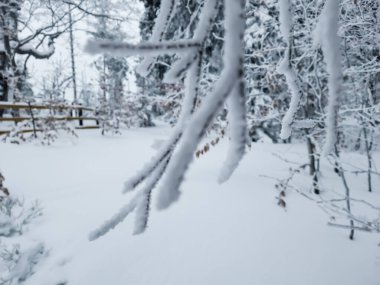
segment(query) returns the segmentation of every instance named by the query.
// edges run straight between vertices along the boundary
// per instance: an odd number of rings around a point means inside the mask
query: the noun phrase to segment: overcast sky
[[[69,44],[69,34],[67,33],[59,37],[55,42],[55,53],[50,59],[44,60],[30,59],[28,65],[29,74],[32,76],[31,80],[35,94],[41,93],[44,77],[46,81],[54,74],[54,69],[59,65],[65,75],[70,76],[71,72],[70,47]],[[98,75],[93,63],[98,56],[93,56],[84,52],[84,47],[90,36],[86,31],[95,29],[89,25],[86,19],[76,23],[74,27],[75,47],[75,56],[77,72],[77,77],[78,95],[84,84],[91,84],[94,88],[94,90],[98,90]],[[135,15],[129,20],[123,24],[123,30],[128,38],[124,41],[133,42],[137,42],[140,40],[139,31],[139,19],[144,8],[140,5],[139,9],[139,14]],[[137,90],[134,81],[134,77],[133,72],[129,72],[126,89],[136,93]],[[128,61],[130,65],[130,71],[133,70],[139,58],[129,58]],[[71,84],[65,94],[65,98],[70,99],[74,98]],[[119,11],[123,14],[124,11]]]

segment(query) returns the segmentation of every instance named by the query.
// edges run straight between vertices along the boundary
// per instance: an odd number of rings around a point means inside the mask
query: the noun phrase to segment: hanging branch
[[[279,0],[280,16],[280,29],[283,37],[287,45],[284,55],[284,57],[278,69],[278,71],[285,75],[286,81],[290,91],[291,95],[291,99],[289,107],[284,117],[282,122],[282,126],[280,136],[284,140],[289,138],[291,134],[292,130],[292,126],[294,122],[295,118],[303,93],[300,87],[299,81],[297,77],[296,73],[291,63],[292,39],[291,32],[292,34],[292,28],[291,1],[289,0]]]
[[[324,56],[327,71],[329,75],[328,80],[328,102],[326,120],[326,139],[323,152],[326,154],[333,154],[334,152],[337,141],[337,119],[339,99],[341,91],[342,68],[341,63],[340,38],[338,36],[338,28],[339,10],[340,0],[327,0],[323,8],[316,30],[317,40],[321,45]]]
[[[180,193],[179,188],[184,178],[184,175],[193,158],[196,148],[216,114],[232,91],[237,82],[243,79],[243,69],[241,59],[244,53],[244,47],[243,38],[245,26],[244,11],[245,0],[225,0],[225,39],[224,68],[220,77],[216,84],[212,93],[207,96],[198,110],[191,119],[184,130],[181,144],[170,161],[166,172],[162,182],[158,198],[158,208],[162,209],[166,208],[179,198]]]
[[[104,234],[123,220],[132,211],[136,209],[135,233],[141,233],[146,229],[150,208],[150,198],[152,190],[154,189],[164,173],[174,150],[182,136],[184,125],[194,111],[196,106],[201,68],[202,49],[208,35],[212,20],[216,15],[216,8],[217,0],[208,0],[201,12],[199,22],[194,33],[193,41],[201,43],[197,50],[188,53],[195,57],[185,79],[185,84],[186,88],[184,102],[179,121],[173,133],[157,155],[134,176],[125,183],[123,193],[129,192],[135,190],[137,186],[146,181],[144,188],[139,192],[144,194],[139,194],[116,215],[107,222],[101,227],[90,235],[91,241]],[[99,43],[89,43],[87,45],[92,52],[99,52]],[[109,50],[103,46],[102,50]],[[160,45],[165,43],[161,41]]]
[[[145,167],[126,183],[123,192],[133,191],[140,184],[146,180],[145,185],[135,197],[112,218],[90,234],[90,239],[93,240],[103,235],[122,221],[131,211],[136,210],[135,234],[140,233],[146,229],[150,208],[152,191],[161,180],[162,187],[158,198],[158,209],[166,208],[179,197],[179,188],[188,167],[193,158],[196,147],[216,114],[229,95],[232,97],[231,101],[235,112],[239,113],[245,107],[245,97],[242,65],[243,61],[244,47],[243,38],[245,25],[244,10],[245,0],[239,0],[238,6],[235,0],[225,0],[225,22],[226,32],[225,39],[224,70],[212,93],[205,99],[199,110],[195,112],[201,68],[203,46],[208,36],[212,21],[216,15],[217,0],[208,0],[204,4],[200,14],[197,28],[194,34],[193,41],[185,41],[194,44],[178,48],[178,42],[160,42],[156,44],[148,43],[134,45],[115,43],[89,43],[88,48],[91,52],[110,51],[117,51],[125,55],[144,54],[151,55],[160,52],[179,52],[188,51],[184,58],[191,58],[196,59],[187,65],[185,83],[185,97],[180,119],[171,137],[162,149]],[[231,166],[227,167],[228,171],[225,176],[229,176],[240,160],[244,151],[246,135],[245,111],[243,115],[231,116],[238,131],[234,136],[235,145],[231,149],[236,162]],[[178,148],[174,154],[174,148]]]
[[[124,56],[147,55],[158,55],[164,53],[177,53],[188,52],[192,50],[197,50],[202,45],[198,42],[194,41],[184,40],[173,42],[146,43],[136,44],[131,44],[123,42],[118,42],[106,40],[101,41],[99,40],[89,40],[85,48],[86,51],[91,54],[104,53],[110,53]]]
[[[218,181],[222,183],[228,180],[234,172],[245,153],[245,148],[248,143],[247,136],[246,105],[245,83],[241,79],[235,86],[228,101],[228,111],[229,129],[231,138],[229,150],[222,169],[221,169]]]
[[[165,32],[173,15],[177,1],[178,0],[162,0],[161,3],[159,15],[158,15],[153,28],[152,34],[150,38],[150,42],[160,42],[163,40]],[[137,68],[135,72],[139,73],[142,77],[146,77],[150,72],[156,60],[155,56],[149,55],[144,58],[144,59]]]
[[[201,13],[199,21],[197,28],[194,33],[194,40],[202,43],[202,51],[204,46],[211,28],[212,22],[215,17],[216,17],[218,1],[214,0],[209,0],[204,3],[203,7],[201,7]],[[167,83],[172,83],[176,82],[182,78],[187,70],[189,69],[197,58],[201,58],[199,52],[195,51],[184,56],[173,64],[169,71],[165,73],[163,81]]]

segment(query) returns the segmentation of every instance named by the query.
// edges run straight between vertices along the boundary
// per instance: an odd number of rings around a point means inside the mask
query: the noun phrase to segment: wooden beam
[[[72,110],[77,109],[77,110],[81,109],[85,111],[94,111],[94,109],[92,108],[82,106],[78,105],[58,105],[60,104],[54,105],[34,104],[28,105],[30,104],[24,103],[12,103],[1,101],[0,102],[0,109],[5,109],[3,110],[10,109],[30,109],[28,108],[37,109],[68,109]]]
[[[35,131],[33,129],[24,129],[26,130],[21,130],[17,132],[19,133],[28,133],[33,132]],[[8,131],[0,131],[0,135],[4,135],[10,133],[10,130],[6,130]],[[36,132],[40,132],[43,130],[41,129],[37,129],[35,130]]]
[[[97,126],[84,126],[80,127],[76,127],[74,128],[80,130],[87,129],[98,129],[101,127]],[[19,133],[28,133],[33,132],[35,131],[33,129],[24,129],[26,130],[21,130],[17,132]],[[10,130],[0,130],[0,135],[4,135],[10,133]],[[43,130],[41,129],[37,129],[35,130],[36,132],[40,132]]]
[[[53,119],[58,121],[65,120],[71,121],[76,120],[80,120],[95,121],[99,119],[95,117],[37,117],[34,119],[38,120],[49,119]],[[19,122],[27,120],[32,120],[32,118],[30,117],[11,117],[1,118],[0,116],[0,122]]]
[[[85,129],[98,129],[101,127],[97,126],[83,126],[79,127],[76,127],[74,128],[80,130]]]

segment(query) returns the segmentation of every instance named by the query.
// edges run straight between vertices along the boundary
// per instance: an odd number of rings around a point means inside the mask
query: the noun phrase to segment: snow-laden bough
[[[292,47],[291,32],[292,28],[291,1],[289,0],[280,0],[279,3],[280,13],[279,17],[280,21],[280,29],[283,37],[287,45],[287,49],[285,51],[284,56],[279,66],[278,71],[285,75],[286,80],[289,90],[291,94],[291,99],[289,107],[282,121],[282,126],[280,136],[284,140],[290,138],[292,131],[292,126],[294,123],[295,118],[303,93],[298,79],[295,71],[292,66],[291,61],[291,51]]]
[[[325,155],[327,155],[335,152],[335,146],[337,142],[337,117],[339,105],[339,99],[341,94],[342,74],[341,54],[340,47],[340,39],[338,35],[338,25],[340,0],[327,0],[323,8],[315,33],[317,42],[321,44],[326,64],[326,68],[329,75],[328,80],[328,102],[326,120],[326,124],[327,128],[326,133],[326,139],[323,151]]]
[[[212,92],[203,101],[200,107],[196,110],[199,92],[199,83],[201,75],[202,56],[204,44],[208,37],[212,22],[217,13],[218,0],[206,0],[199,15],[198,24],[192,40],[180,40],[172,42],[161,41],[165,24],[159,23],[152,39],[155,43],[151,42],[132,45],[124,43],[102,42],[88,44],[88,50],[93,53],[104,52],[115,52],[128,56],[138,54],[146,55],[148,59],[143,65],[154,60],[152,56],[162,53],[173,53],[183,55],[173,67],[166,78],[172,81],[179,80],[185,73],[185,93],[180,118],[170,138],[154,158],[140,171],[126,183],[123,192],[130,192],[145,181],[145,184],[131,201],[114,216],[90,234],[90,241],[103,235],[123,221],[129,213],[136,210],[135,234],[144,232],[147,226],[151,201],[152,190],[160,183],[157,205],[158,209],[165,209],[180,197],[179,188],[184,179],[185,173],[193,159],[196,148],[217,113],[229,97],[230,115],[231,145],[227,158],[227,162],[222,169],[219,181],[224,182],[232,175],[244,154],[247,141],[247,130],[245,104],[245,91],[243,65],[244,45],[243,39],[245,26],[245,19],[244,14],[245,0],[225,0],[225,30],[224,69]],[[175,1],[163,1],[158,22],[164,19],[170,19],[169,15]]]

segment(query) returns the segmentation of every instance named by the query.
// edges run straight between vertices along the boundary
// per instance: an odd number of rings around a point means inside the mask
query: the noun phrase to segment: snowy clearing
[[[43,243],[48,252],[35,269],[35,273],[23,284],[32,285],[73,284],[113,285],[138,284],[261,284],[356,285],[380,285],[380,235],[356,232],[354,241],[348,240],[348,231],[327,226],[328,217],[315,203],[292,191],[286,193],[286,209],[277,206],[278,191],[274,187],[275,181],[265,176],[286,178],[290,166],[277,157],[274,153],[298,162],[306,158],[306,148],[303,144],[277,145],[266,143],[254,144],[231,179],[220,186],[216,182],[228,146],[227,139],[193,162],[182,188],[182,198],[167,210],[161,211],[154,209],[150,217],[148,229],[143,235],[132,235],[134,216],[130,216],[118,227],[96,241],[88,242],[88,234],[112,215],[131,198],[131,194],[121,195],[124,181],[133,175],[155,152],[153,145],[168,136],[170,130],[165,127],[124,131],[122,136],[101,137],[98,131],[82,131],[78,140],[60,138],[53,146],[45,147],[31,144],[19,145],[1,144],[0,149],[0,167],[6,176],[6,183],[12,195],[25,197],[26,203],[39,199],[43,206],[43,215],[32,223],[21,237],[2,238],[1,243],[10,244],[20,242],[24,245]],[[353,198],[367,199],[380,206],[380,178],[375,176],[373,193],[366,193],[365,177],[350,175]],[[322,183],[325,197],[329,197],[330,193],[342,191],[341,181],[335,177],[333,171],[327,174],[326,167]],[[313,198],[306,172],[297,179],[300,189]],[[347,156],[346,162],[357,166],[361,163],[359,154]]]

